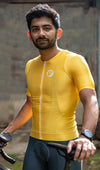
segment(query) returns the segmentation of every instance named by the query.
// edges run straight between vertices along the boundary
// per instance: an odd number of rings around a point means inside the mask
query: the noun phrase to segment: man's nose
[[[43,29],[41,27],[40,31],[40,35],[43,36],[45,35],[45,33]]]

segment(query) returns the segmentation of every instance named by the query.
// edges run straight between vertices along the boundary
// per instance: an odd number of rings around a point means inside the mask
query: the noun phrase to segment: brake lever
[[[4,143],[6,143],[12,140],[12,135],[8,132],[2,132],[0,135],[0,141]],[[0,153],[4,159],[13,164],[17,161],[16,160],[7,155],[5,151],[2,149],[0,149]],[[0,142],[0,147],[2,147],[3,146]]]
[[[6,143],[12,140],[12,135],[8,132],[2,132],[0,135],[0,141],[4,142],[5,143]]]

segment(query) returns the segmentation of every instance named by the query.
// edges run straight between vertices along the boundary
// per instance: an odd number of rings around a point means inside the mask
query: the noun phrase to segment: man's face
[[[40,17],[42,18],[37,18],[33,19],[31,23],[31,27],[30,32],[32,40],[34,44],[39,50],[43,50],[53,47],[56,43],[56,30],[53,24],[52,23],[51,19],[46,17]]]

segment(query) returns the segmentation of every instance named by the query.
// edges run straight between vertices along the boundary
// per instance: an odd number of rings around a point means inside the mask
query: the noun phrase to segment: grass
[[[12,170],[22,170],[22,167],[23,163],[19,161],[17,162],[13,165],[5,166],[11,169]]]
[[[88,161],[85,163],[84,164],[84,170],[86,169],[87,170],[100,170],[100,151],[98,152],[96,152],[94,156],[90,157]]]
[[[9,156],[15,159],[15,160],[18,159],[19,154],[9,154]]]

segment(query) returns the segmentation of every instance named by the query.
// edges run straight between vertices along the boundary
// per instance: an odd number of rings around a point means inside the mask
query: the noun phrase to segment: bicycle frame
[[[75,153],[75,148],[73,148],[71,152],[68,154],[67,151],[67,146],[62,144],[60,144],[53,142],[49,142],[47,145],[56,149],[60,156],[64,157],[66,160],[65,166],[64,170],[69,170],[71,165],[71,163],[73,160]],[[62,151],[63,151],[64,155],[59,152]]]
[[[10,169],[5,167],[0,164],[0,170],[12,170]]]

